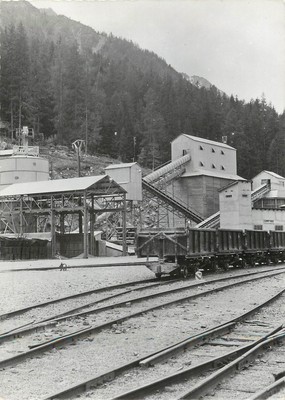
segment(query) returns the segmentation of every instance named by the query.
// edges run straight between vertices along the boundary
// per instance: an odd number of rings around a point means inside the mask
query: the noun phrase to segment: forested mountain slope
[[[272,106],[268,105],[265,99],[253,100],[249,103],[227,96],[211,85],[209,89],[193,86],[185,74],[180,74],[154,53],[141,49],[131,42],[101,33],[49,10],[38,10],[27,2],[1,2],[0,6],[1,45],[0,49],[1,63],[1,119],[8,122],[11,129],[24,125],[34,126],[36,133],[43,132],[45,137],[54,136],[57,143],[68,144],[79,138],[86,139],[89,153],[104,154],[127,161],[135,160],[148,167],[156,166],[170,159],[170,141],[183,132],[219,141],[223,135],[228,136],[228,143],[238,149],[238,173],[249,179],[264,168],[285,175],[284,114],[280,117]]]

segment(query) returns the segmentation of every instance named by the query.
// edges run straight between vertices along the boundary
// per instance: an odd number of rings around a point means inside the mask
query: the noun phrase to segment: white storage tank
[[[49,161],[39,156],[39,148],[36,146],[14,146],[13,150],[0,150],[0,191],[9,185],[16,183],[31,182],[47,180],[49,179]]]

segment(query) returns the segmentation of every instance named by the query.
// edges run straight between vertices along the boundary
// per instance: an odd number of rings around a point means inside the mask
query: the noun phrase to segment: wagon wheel
[[[254,267],[255,265],[255,257],[252,257],[248,259],[247,263],[250,267]]]
[[[183,278],[186,279],[187,279],[189,275],[189,271],[187,267],[187,266],[184,265],[181,269],[181,273]]]
[[[241,259],[239,264],[241,268],[246,268],[246,262],[243,258]]]
[[[217,261],[212,261],[211,264],[211,271],[216,272],[218,271],[219,267]]]
[[[271,257],[271,261],[273,265],[279,264],[278,263],[279,259],[277,255],[275,255]]]
[[[224,271],[227,271],[229,268],[229,263],[225,261],[226,262],[223,262],[221,266]]]

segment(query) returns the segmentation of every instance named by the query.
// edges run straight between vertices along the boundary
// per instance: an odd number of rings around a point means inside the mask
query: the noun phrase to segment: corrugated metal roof
[[[203,138],[186,134],[182,134],[182,135],[187,137],[195,141],[202,143],[211,144],[209,145],[217,146],[230,149],[236,151],[236,149],[224,143],[220,142],[218,142]],[[177,138],[173,140],[173,141],[177,139]]]
[[[187,173],[187,172],[182,175],[182,178],[189,177],[202,176],[200,175],[215,177],[220,178],[233,180],[246,181],[246,179],[234,174],[229,174],[212,171],[206,170],[200,170],[195,172]]]
[[[87,189],[106,178],[110,181],[109,175],[101,175],[99,176],[93,176],[63,179],[44,181],[32,182],[20,183],[11,185],[7,187],[0,191],[0,198],[8,196],[23,195],[29,194],[30,195],[40,194],[55,193],[63,193],[77,191],[83,191]],[[116,186],[121,187],[115,182],[114,182]],[[122,193],[126,191],[121,188]]]
[[[126,163],[116,164],[112,164],[108,166],[105,168],[104,168],[105,170],[112,169],[122,168],[126,168],[133,167],[131,166],[138,164],[135,162],[131,162],[133,163]]]

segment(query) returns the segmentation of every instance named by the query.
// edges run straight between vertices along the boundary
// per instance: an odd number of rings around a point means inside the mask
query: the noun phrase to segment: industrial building
[[[181,201],[194,210],[205,219],[219,210],[219,199],[218,190],[233,181],[244,179],[237,175],[236,150],[225,143],[221,143],[193,136],[182,134],[171,142],[172,160],[174,161],[186,154],[190,154],[190,159],[185,165],[185,171],[180,178],[173,182],[172,186],[168,191],[172,190]]]
[[[1,220],[9,230],[10,234],[6,233],[7,238],[31,239],[40,241],[44,240],[51,243],[46,248],[46,257],[55,257],[57,253],[68,258],[82,255],[86,259],[90,255],[99,255],[94,240],[94,228],[96,216],[102,213],[121,213],[123,241],[123,255],[126,255],[126,241],[125,237],[126,215],[126,191],[107,175],[101,175],[78,178],[41,181],[30,183],[21,183],[8,186],[0,192]],[[79,233],[74,233],[75,227],[79,226]]]
[[[137,163],[113,164],[105,168],[105,175],[56,180],[49,180],[49,161],[39,156],[39,148],[32,146],[16,146],[12,149],[4,149],[0,151],[0,228],[2,233],[0,243],[2,258],[37,258],[54,257],[58,254],[64,257],[83,257],[120,254],[127,254],[127,246],[134,243],[136,230],[142,228],[161,228],[194,226],[198,228],[285,230],[285,178],[273,172],[263,171],[250,181],[237,175],[236,149],[225,143],[221,143],[181,133],[171,144],[172,161],[143,177],[141,168]],[[30,131],[24,130],[21,137],[27,138]],[[12,246],[17,250],[11,251]]]

